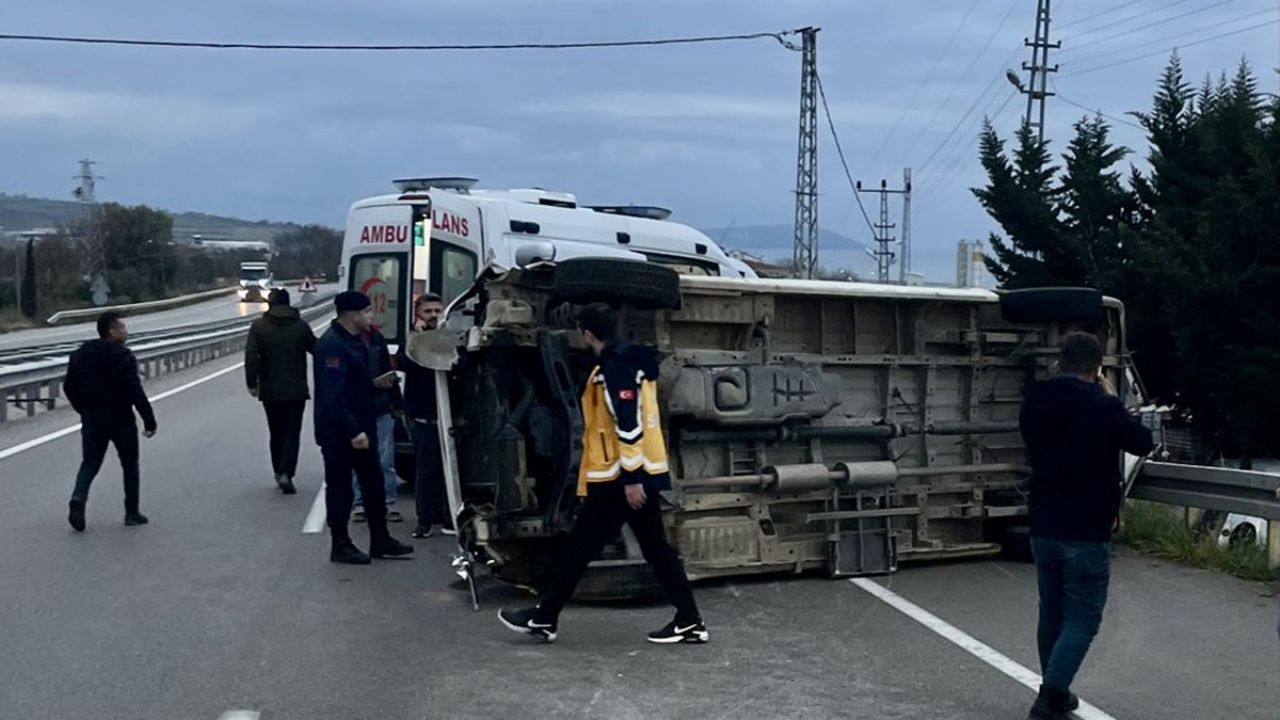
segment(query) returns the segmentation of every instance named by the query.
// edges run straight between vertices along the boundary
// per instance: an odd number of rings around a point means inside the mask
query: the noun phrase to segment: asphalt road
[[[156,403],[161,433],[143,444],[143,509],[153,520],[146,528],[123,528],[119,471],[109,461],[93,489],[85,534],[75,534],[65,524],[65,503],[78,460],[78,436],[73,434],[0,460],[0,718],[219,719],[231,711],[250,711],[262,720],[477,718],[951,718],[959,720],[1023,719],[1033,692],[849,581],[789,577],[703,584],[696,590],[713,638],[708,646],[652,647],[642,636],[670,618],[663,606],[569,606],[556,644],[542,645],[503,630],[493,615],[500,606],[528,601],[518,590],[484,582],[481,613],[472,612],[466,592],[451,582],[449,537],[418,541],[416,558],[352,568],[327,563],[327,536],[301,532],[321,479],[320,461],[307,432],[296,497],[280,496],[270,479],[263,417],[236,370]],[[1266,587],[1161,563],[1122,551],[1117,558],[1109,616],[1075,689],[1115,720],[1274,719],[1280,704],[1276,601]],[[990,561],[908,567],[879,583],[1026,667],[1034,668],[1035,591],[1030,566]],[[75,422],[66,410],[0,426],[0,452]],[[153,395],[229,366],[217,362],[147,384]],[[392,528],[405,540],[410,523]],[[400,506],[411,517],[411,497]]]
[[[170,310],[131,316],[126,321],[131,332],[138,333],[237,318],[247,318],[259,316],[267,307],[265,303],[241,303],[233,293],[207,301]],[[96,330],[92,321],[50,327],[32,329],[0,334],[0,350],[5,350],[35,345],[86,340],[96,337]],[[336,284],[319,285],[317,295],[323,297],[336,291]],[[294,303],[299,304],[300,298],[295,288],[291,287]]]

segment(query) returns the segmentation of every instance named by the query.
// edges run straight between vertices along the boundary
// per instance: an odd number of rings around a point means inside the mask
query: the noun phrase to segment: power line
[[[817,76],[817,85],[821,102],[843,170],[856,199],[865,221],[873,236],[877,236],[876,229],[868,214],[857,190],[856,183],[853,179],[829,108],[821,78]]]
[[[990,47],[999,33],[1007,23],[1013,12],[1019,5],[1019,0],[1013,0],[1000,23],[990,35],[982,48],[972,59],[960,79],[953,84],[945,99],[938,105],[928,122],[921,126],[916,136],[905,154],[908,160],[926,131],[930,127],[954,95],[959,86],[966,81],[981,58]],[[900,165],[906,166],[910,163],[905,160]]]
[[[1161,45],[1177,38],[1199,34],[1203,32],[1234,24],[1246,20],[1274,13],[1280,12],[1280,6],[1257,12],[1251,13],[1213,24],[1198,27],[1153,40],[1128,46],[1089,57],[1075,62],[1087,64],[1107,58],[1128,53],[1139,48]],[[1066,52],[1070,49],[1065,49],[1059,52]]]
[[[1109,9],[1094,13],[1081,18],[1064,23],[1058,26],[1059,30],[1086,22],[1092,19],[1103,16],[1146,1],[1147,0],[1131,0]]]
[[[1150,29],[1177,20],[1201,13],[1236,1],[1238,0],[1219,0],[1219,2],[1206,6],[1198,8],[1148,24],[1091,41],[1071,46],[1072,51],[1103,43]],[[1065,42],[1071,43],[1070,39]]]
[[[1069,104],[1087,112],[1094,113],[1114,122],[1118,123],[1140,130],[1146,130],[1141,125],[1125,119],[1108,114],[1099,109],[1088,107],[1069,98],[1064,96],[1059,92],[1058,97],[1063,101]],[[1056,83],[1055,90],[1057,90]]]
[[[868,166],[873,165],[906,116],[914,107],[919,97],[921,90],[930,83],[942,61],[949,52],[961,30],[968,21],[979,0],[973,0],[963,17],[953,31],[945,46],[935,59],[924,80],[917,85],[909,102],[900,113],[889,131],[867,161]]]
[[[1182,48],[1191,47],[1207,43],[1253,30],[1280,24],[1280,19],[1277,19],[1194,41],[1131,57],[1121,60],[1072,72],[1063,73],[1063,75],[1073,77],[1091,73],[1128,63],[1166,54]]]
[[[157,40],[18,34],[0,34],[0,40],[52,43],[177,48],[267,50],[278,51],[478,51],[501,50],[554,50],[654,46],[771,39],[782,42],[785,36],[797,34],[798,30],[744,34],[631,40],[551,43],[471,44],[288,44],[233,42]]]
[[[1017,90],[1011,90],[994,112],[989,112],[1000,96],[994,94],[982,111],[971,119],[950,149],[941,165],[941,169],[931,177],[928,186],[922,191],[922,195],[927,195],[946,183],[963,164],[967,154],[971,149],[969,143],[974,136],[974,131],[981,120],[988,119],[994,124],[999,119],[1014,97],[1018,95]]]
[[[1000,96],[993,95],[981,112],[971,119],[947,153],[941,165],[942,169],[931,177],[929,182],[921,192],[921,196],[926,196],[946,184],[963,165],[969,147],[967,143],[979,121],[985,118],[990,119],[994,125],[1013,99],[1020,93],[1012,88],[994,112],[987,113]]]
[[[1166,10],[1191,1],[1192,0],[1175,0],[1172,2],[1165,3],[1156,7],[1104,25],[1091,29],[1082,31],[1077,35],[1069,37],[1067,41],[1073,41],[1077,38],[1086,36],[1123,25],[1133,20]]]
[[[957,121],[939,144],[920,166],[921,173],[943,149],[986,96],[998,85],[999,81],[1005,77],[1003,71],[1022,49],[1021,47],[1015,47],[1013,51],[1006,57],[997,73],[989,83],[982,93],[977,97],[966,111]]]

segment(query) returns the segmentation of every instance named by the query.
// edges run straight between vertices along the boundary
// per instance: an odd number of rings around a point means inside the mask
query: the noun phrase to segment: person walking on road
[[[290,304],[290,295],[286,289],[280,288],[271,292],[268,311],[251,325],[245,350],[244,364],[246,381],[249,392],[262,403],[268,422],[270,451],[275,483],[285,495],[296,494],[294,483],[300,447],[302,424],[306,403],[310,396],[307,377],[307,354],[315,349],[316,340],[311,328]]]
[[[547,596],[539,605],[524,609],[499,611],[499,619],[509,629],[551,642],[557,637],[558,617],[590,563],[626,522],[631,528],[643,554],[677,613],[671,623],[647,636],[654,643],[705,643],[710,639],[677,551],[665,539],[659,492],[671,489],[666,449],[661,429],[657,399],[658,364],[653,351],[619,340],[617,312],[604,303],[593,303],[581,309],[577,320],[583,341],[598,359],[581,398],[584,426],[577,495],[583,500]]]
[[[1104,350],[1096,336],[1079,332],[1066,335],[1060,350],[1057,376],[1031,385],[1025,393],[1020,415],[1020,426],[1031,470],[1029,508],[1033,552],[1037,569],[1039,598],[1038,646],[1043,683],[1029,714],[1030,720],[1062,720],[1080,703],[1069,689],[1100,626],[1110,579],[1110,540],[1122,503],[1121,451],[1143,456],[1153,450],[1153,433],[1129,412],[1101,371]]]
[[[411,423],[415,455],[415,505],[417,521],[412,537],[419,539],[432,537],[434,525],[443,525],[446,533],[453,531],[452,518],[447,516],[436,396],[435,371],[417,364],[407,356],[406,348],[402,346],[397,356],[398,365],[405,375],[404,403],[405,412]],[[419,296],[414,303],[414,331],[421,332],[437,329],[443,313],[443,302],[439,295],[430,293]]]
[[[314,372],[316,385],[315,436],[324,458],[327,520],[331,536],[331,562],[347,564],[370,564],[370,558],[400,557],[413,553],[413,548],[392,538],[387,529],[382,472],[376,452],[378,438],[373,376],[371,372],[368,348],[362,337],[374,324],[369,298],[358,291],[347,291],[335,296],[335,307],[339,316],[317,342],[314,354]],[[351,478],[354,471],[361,486],[370,538],[369,554],[360,551],[350,539],[348,525],[353,499]]]
[[[388,522],[398,523],[403,521],[403,516],[395,506],[398,495],[398,477],[395,467],[395,434],[397,419],[403,408],[403,401],[385,337],[377,329],[372,329],[362,337],[367,345],[375,389],[375,409],[377,416],[378,443],[376,448],[383,478]],[[354,507],[353,516],[356,522],[364,522],[363,496],[358,480],[353,476]]]
[[[156,418],[141,383],[136,358],[127,348],[128,332],[121,315],[106,311],[97,320],[98,339],[86,342],[70,356],[63,389],[72,406],[80,416],[83,457],[69,504],[69,523],[78,532],[85,531],[85,510],[90,487],[101,467],[109,444],[115,447],[123,471],[125,526],[146,525],[150,520],[139,511],[140,472],[138,432],[134,412],[142,417],[145,437],[152,438],[157,432]]]

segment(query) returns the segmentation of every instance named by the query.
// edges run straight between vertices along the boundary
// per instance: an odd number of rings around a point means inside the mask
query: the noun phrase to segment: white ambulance
[[[608,258],[645,261],[669,267],[682,274],[734,277],[756,277],[744,262],[728,256],[716,243],[698,230],[668,220],[669,210],[644,206],[579,206],[573,194],[533,188],[498,190],[476,189],[474,179],[453,177],[396,179],[397,193],[360,200],[351,206],[346,224],[340,282],[344,288],[362,291],[372,299],[376,325],[391,345],[399,345],[405,338],[415,296],[430,291],[440,295],[446,304],[469,289],[484,268],[508,269],[574,258]]]

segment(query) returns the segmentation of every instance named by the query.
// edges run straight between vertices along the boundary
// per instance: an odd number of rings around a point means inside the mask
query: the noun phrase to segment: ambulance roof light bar
[[[430,189],[449,190],[466,195],[478,181],[476,178],[460,177],[420,177],[418,178],[404,178],[393,180],[394,185],[401,193],[425,191]]]
[[[602,213],[657,220],[667,220],[673,213],[670,209],[654,206],[626,205],[624,206],[590,206],[591,210]]]

